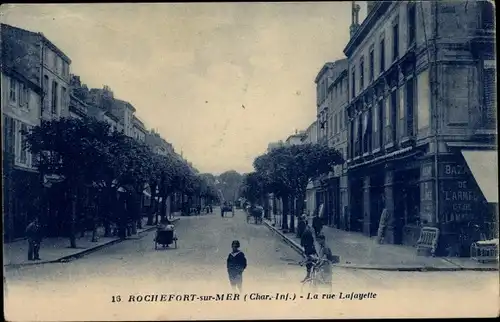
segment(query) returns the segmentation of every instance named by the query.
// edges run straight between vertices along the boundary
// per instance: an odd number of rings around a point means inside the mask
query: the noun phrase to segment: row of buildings
[[[386,243],[415,245],[422,226],[434,226],[440,229],[439,253],[467,255],[469,242],[480,238],[476,223],[486,238],[498,231],[497,129],[496,120],[496,70],[494,8],[491,1],[370,1],[367,5],[367,18],[360,24],[358,19],[360,7],[352,1],[352,24],[350,28],[350,40],[343,50],[345,58],[323,64],[316,78],[317,98],[316,105],[317,119],[301,134],[302,142],[325,144],[340,151],[346,163],[335,167],[329,175],[311,181],[308,187],[307,209],[313,213],[323,203],[325,223],[336,228],[358,232],[368,236],[376,236],[382,211],[386,209],[390,215],[386,235]]]
[[[37,125],[43,120],[50,120],[65,117],[81,118],[85,116],[90,116],[109,123],[112,131],[119,131],[149,145],[157,154],[175,153],[172,145],[153,130],[148,130],[145,125],[135,113],[135,107],[130,103],[115,97],[112,90],[106,85],[101,89],[89,88],[82,83],[80,77],[70,73],[71,59],[60,49],[42,34],[25,30],[1,23],[0,28],[1,68],[0,80],[3,136],[2,148],[4,165],[3,177],[4,207],[4,236],[7,241],[23,236],[30,212],[37,211],[37,205],[33,202],[40,194],[40,179],[50,186],[51,177],[40,178],[33,161],[33,156],[26,149],[26,141],[21,133]],[[49,208],[57,212],[60,202],[56,193],[52,193],[50,197]],[[64,217],[65,209],[60,209],[59,214]],[[12,166],[6,171],[9,161]],[[54,224],[61,221],[53,220]],[[150,196],[147,190],[145,194]]]

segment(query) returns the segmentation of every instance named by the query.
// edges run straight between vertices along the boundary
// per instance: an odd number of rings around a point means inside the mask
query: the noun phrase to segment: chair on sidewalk
[[[421,231],[420,236],[417,242],[417,255],[421,255],[422,251],[430,252],[431,256],[434,257],[436,252],[439,235],[439,229],[434,227],[423,227]]]

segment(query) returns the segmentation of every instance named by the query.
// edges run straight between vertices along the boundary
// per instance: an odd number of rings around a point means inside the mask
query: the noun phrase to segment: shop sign
[[[443,177],[447,177],[449,179],[443,179],[441,183],[441,194],[440,198],[442,202],[442,209],[443,216],[445,222],[456,221],[463,221],[472,219],[475,211],[476,205],[479,199],[477,188],[469,174],[468,169],[465,165],[455,164],[445,164],[443,167]]]

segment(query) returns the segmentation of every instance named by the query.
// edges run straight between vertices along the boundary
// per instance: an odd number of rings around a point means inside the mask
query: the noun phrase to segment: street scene
[[[417,317],[495,317],[499,311],[498,163],[496,102],[495,7],[490,1],[355,1],[312,3],[222,3],[35,5],[1,5],[0,10],[3,223],[4,313],[8,321],[246,319]]]
[[[110,307],[111,295],[122,295],[122,301],[128,301],[129,294],[191,294],[208,295],[231,292],[225,269],[225,261],[233,239],[238,239],[248,260],[248,268],[244,273],[242,290],[246,293],[256,292],[267,294],[294,292],[298,294],[305,270],[297,264],[303,258],[263,225],[257,225],[246,222],[246,216],[242,210],[237,210],[234,217],[221,218],[218,214],[182,218],[176,225],[179,237],[178,249],[154,250],[154,232],[150,232],[137,239],[129,240],[67,263],[32,265],[6,271],[7,285],[6,309],[22,306],[28,296],[32,305],[30,310],[25,310],[17,315],[20,320],[63,320],[68,316],[77,316],[80,320],[97,319],[126,319],[133,320],[156,319],[219,318],[228,317],[240,319],[245,316],[278,318],[288,316],[287,310],[298,307],[291,304],[269,304],[265,301],[256,301],[242,304],[234,302],[228,309],[238,309],[236,313],[216,312],[217,303],[207,303],[203,306],[189,306],[187,302],[157,303],[143,303],[139,306],[122,305]],[[415,305],[435,307],[428,311],[429,316],[442,316],[442,311],[456,305],[453,316],[461,316],[468,311],[469,295],[483,298],[477,304],[487,316],[496,300],[492,295],[496,293],[497,272],[458,271],[454,272],[405,272],[362,270],[336,267],[333,271],[333,287],[336,292],[377,292],[384,304],[396,298],[408,297],[406,301],[398,301],[399,308],[389,315],[397,316],[418,314],[419,308]],[[326,312],[332,317],[342,317],[343,312],[353,313],[352,306],[359,303],[318,301],[318,303],[298,303],[306,310],[300,310],[293,315],[303,318],[321,316]],[[352,316],[367,317],[378,313],[374,303],[364,302],[361,311]],[[58,302],[57,308],[50,310],[37,307]],[[266,305],[277,311],[270,314]],[[440,305],[432,305],[435,300],[440,300]],[[80,304],[83,298],[86,303],[85,307]],[[467,302],[462,296],[467,291]]]

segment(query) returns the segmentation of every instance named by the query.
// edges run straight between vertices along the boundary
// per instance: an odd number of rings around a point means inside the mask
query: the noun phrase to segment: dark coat
[[[237,254],[231,253],[229,254],[227,260],[227,266],[228,274],[231,276],[239,275],[243,273],[247,266],[247,261],[245,256],[243,252],[239,251],[241,252],[235,253]]]
[[[315,246],[314,245],[314,239],[312,231],[310,227],[306,225],[306,229],[303,232],[301,238],[301,245],[304,249],[306,255],[316,254]]]
[[[320,217],[319,216],[315,216],[313,219],[313,221],[312,225],[314,229],[318,231],[319,229],[320,231],[323,225],[323,223]]]
[[[26,235],[28,239],[36,242],[40,242],[42,239],[42,230],[40,224],[33,222],[29,224],[26,229]]]

